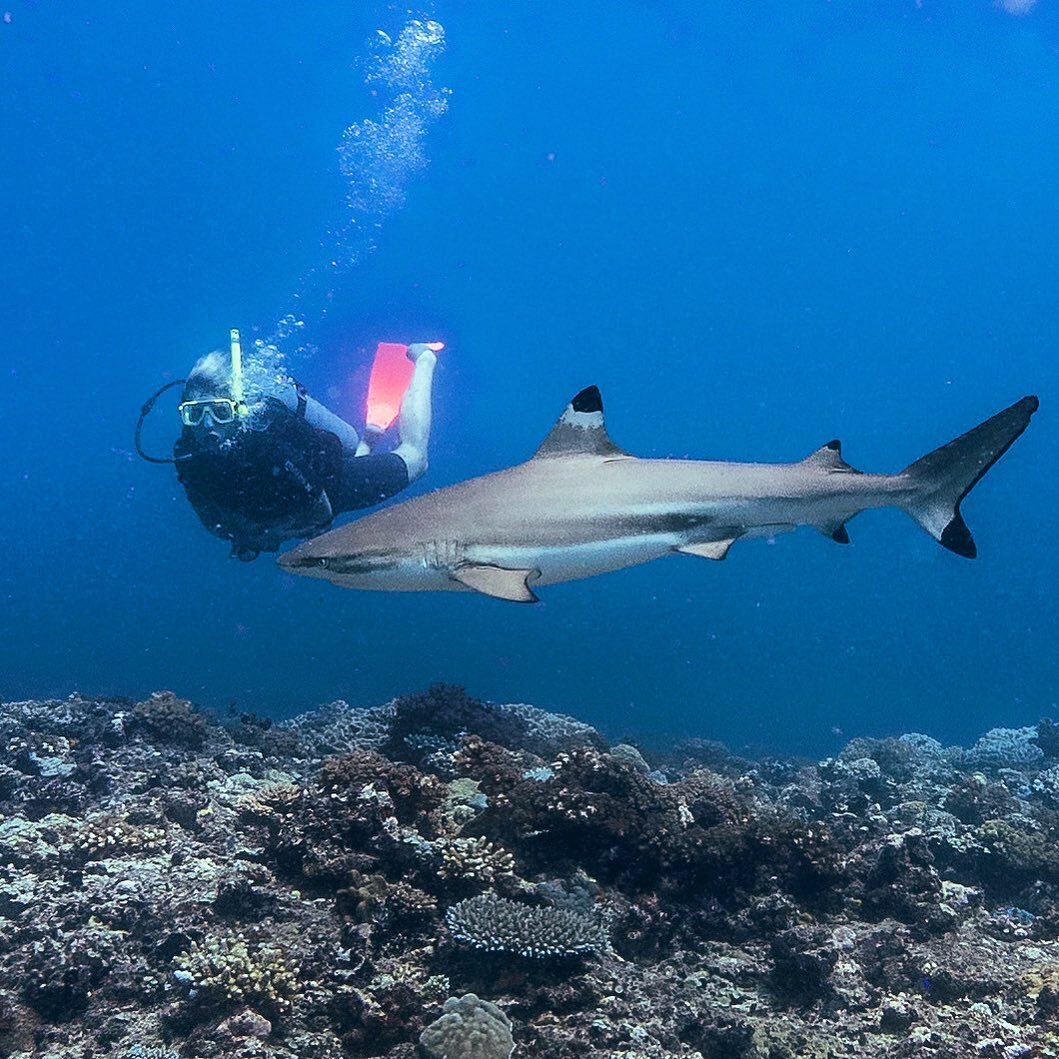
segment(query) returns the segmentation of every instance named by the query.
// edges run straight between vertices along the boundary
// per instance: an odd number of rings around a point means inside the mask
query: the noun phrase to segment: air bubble
[[[380,30],[376,40],[376,53],[368,64],[365,83],[384,86],[391,98],[378,119],[364,119],[347,127],[338,148],[340,169],[347,182],[346,204],[348,212],[344,229],[337,235],[342,251],[340,263],[352,264],[360,255],[374,246],[374,234],[385,219],[403,206],[408,179],[426,166],[425,139],[431,125],[447,111],[450,90],[434,86],[430,69],[445,47],[444,28],[437,21],[411,19],[395,40]]]

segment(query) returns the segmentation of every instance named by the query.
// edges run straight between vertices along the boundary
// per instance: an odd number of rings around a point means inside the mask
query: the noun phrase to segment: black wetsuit
[[[266,408],[255,412],[254,425],[239,430],[230,440],[215,448],[201,445],[194,428],[184,428],[174,447],[177,475],[201,521],[210,532],[232,542],[233,555],[250,560],[262,551],[276,551],[284,540],[315,535],[327,528],[337,513],[377,504],[408,486],[408,476],[405,462],[393,452],[357,457],[344,450],[337,435],[309,424],[300,411],[296,414],[275,398],[266,398]]]

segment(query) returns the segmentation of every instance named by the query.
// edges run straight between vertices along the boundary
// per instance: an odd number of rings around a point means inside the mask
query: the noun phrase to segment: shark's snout
[[[359,551],[347,551],[336,546],[336,542],[326,534],[319,538],[307,541],[278,557],[277,563],[287,573],[313,578],[323,579],[344,587],[368,589],[382,587],[391,588],[395,572],[401,561],[391,550],[372,555]],[[423,568],[421,564],[416,568],[416,574],[421,577]],[[414,583],[409,587],[419,587]]]
[[[327,558],[315,553],[311,546],[311,542],[307,542],[279,556],[276,562],[280,567],[291,572],[306,573],[326,569],[327,565]]]

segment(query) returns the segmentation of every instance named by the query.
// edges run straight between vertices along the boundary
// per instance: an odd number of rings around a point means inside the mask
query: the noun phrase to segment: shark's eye
[[[328,560],[325,556],[317,559],[317,565],[322,568],[326,568],[328,565]]]

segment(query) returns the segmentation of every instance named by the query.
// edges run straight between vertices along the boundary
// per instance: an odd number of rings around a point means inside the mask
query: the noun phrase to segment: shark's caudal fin
[[[977,552],[974,540],[960,513],[960,502],[986,472],[1024,431],[1039,404],[1037,396],[1027,396],[954,440],[909,465],[902,473],[916,489],[913,495],[904,505],[909,514],[933,537],[948,549],[963,557],[974,558]]]

